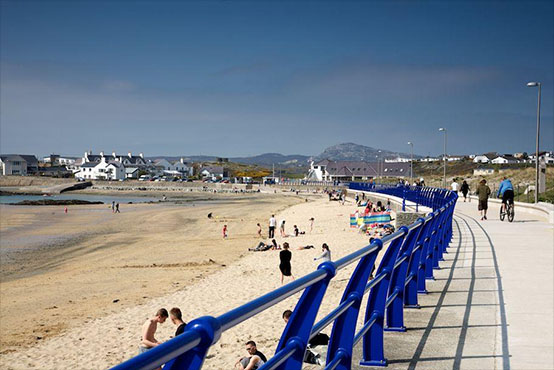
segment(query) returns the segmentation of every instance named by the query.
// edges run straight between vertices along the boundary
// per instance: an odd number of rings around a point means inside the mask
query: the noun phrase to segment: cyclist
[[[513,207],[514,205],[514,195],[513,186],[511,182],[507,177],[503,177],[503,181],[500,183],[497,196],[502,198],[502,213],[506,212],[506,205],[508,201]]]

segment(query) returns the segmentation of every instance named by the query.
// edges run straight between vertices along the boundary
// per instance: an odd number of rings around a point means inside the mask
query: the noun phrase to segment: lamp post
[[[381,150],[378,150],[378,161],[379,177],[381,178],[383,177],[383,173],[381,163]]]
[[[530,82],[526,84],[529,87],[538,87],[538,93],[537,116],[537,121],[536,144],[536,166],[535,187],[535,203],[538,203],[539,185],[539,146],[540,124],[540,115],[541,93],[541,82]]]
[[[410,181],[412,185],[413,183],[413,142],[409,142],[406,144],[411,145],[411,152],[410,169]]]
[[[439,128],[439,131],[443,131],[444,133],[444,155],[443,160],[444,164],[443,169],[443,186],[446,190],[446,171],[447,151],[447,132],[446,128]]]

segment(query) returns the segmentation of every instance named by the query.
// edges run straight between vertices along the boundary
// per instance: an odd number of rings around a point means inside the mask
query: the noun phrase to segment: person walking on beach
[[[315,219],[315,218],[312,217],[309,219],[310,223],[310,233],[312,232]]]
[[[285,220],[282,220],[280,224],[280,233],[281,237],[285,237],[287,236],[285,232]]]
[[[269,220],[269,233],[268,238],[272,239],[273,237],[274,239],[274,234],[277,222],[274,215],[273,214]]]
[[[225,224],[222,230],[223,238],[224,239],[225,239],[229,236],[228,235],[227,225]]]
[[[175,333],[175,337],[183,333],[186,326],[186,324],[182,319],[182,314],[180,309],[176,307],[173,307],[169,312],[169,316],[173,324],[177,325],[177,328]]]
[[[462,184],[460,189],[462,193],[464,198],[464,202],[466,202],[467,197],[469,190],[470,189],[468,184],[466,180],[464,180]]]
[[[263,238],[262,233],[262,229],[260,223],[257,223],[257,227],[258,227],[257,233],[260,238]]]
[[[112,213],[115,213],[115,201],[112,201],[111,210],[112,208]]]
[[[168,317],[168,311],[164,308],[160,308],[157,312],[155,316],[149,319],[143,324],[142,329],[142,337],[141,344],[139,347],[139,354],[146,352],[146,351],[159,345],[160,343],[155,338],[155,331],[156,333],[158,323],[163,324]]]
[[[482,179],[480,182],[475,194],[478,195],[478,209],[480,212],[481,216],[481,220],[487,220],[487,215],[486,217],[488,206],[488,199],[491,193],[490,187],[486,185],[486,180]]]
[[[115,213],[120,213],[119,207],[119,203],[116,203],[115,208]]]
[[[279,268],[281,272],[281,284],[283,284],[285,275],[286,277],[291,276],[294,281],[294,276],[292,275],[291,268],[291,262],[292,254],[289,249],[289,245],[287,242],[283,243],[283,249],[280,253],[279,258],[280,256],[280,263]]]

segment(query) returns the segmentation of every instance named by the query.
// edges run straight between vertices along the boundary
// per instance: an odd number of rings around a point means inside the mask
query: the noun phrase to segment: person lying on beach
[[[169,316],[173,324],[177,325],[177,330],[176,328],[175,336],[177,336],[183,333],[186,326],[186,324],[182,319],[182,314],[180,309],[176,307],[173,307],[169,312]]]
[[[235,364],[235,369],[242,370],[255,370],[262,366],[262,365],[268,361],[265,355],[257,350],[256,343],[253,341],[248,341],[246,344],[246,350],[250,356],[248,357],[243,357],[238,360]]]
[[[155,316],[149,319],[143,324],[142,329],[142,337],[141,344],[139,347],[139,354],[146,352],[146,351],[159,345],[160,343],[155,338],[155,333],[157,329],[157,324],[163,324],[168,317],[168,311],[164,308],[160,308],[157,312]]]
[[[271,244],[265,244],[264,242],[260,242],[256,248],[250,248],[247,250],[252,251],[266,251],[272,249],[273,245]]]
[[[312,249],[316,248],[312,245],[307,245],[305,246],[299,246],[295,249],[298,250]]]

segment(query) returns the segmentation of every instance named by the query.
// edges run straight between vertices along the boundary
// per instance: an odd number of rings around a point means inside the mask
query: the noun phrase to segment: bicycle
[[[512,202],[508,201],[505,205],[505,210],[503,213],[503,207],[500,207],[500,221],[504,221],[506,215],[508,216],[508,220],[509,222],[513,222],[515,214],[514,206]]]

